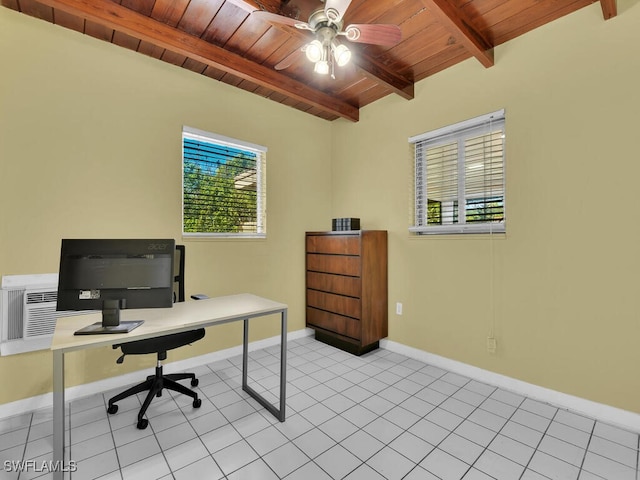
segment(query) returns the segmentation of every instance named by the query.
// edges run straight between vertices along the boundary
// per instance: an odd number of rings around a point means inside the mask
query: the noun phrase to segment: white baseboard
[[[543,402],[584,415],[621,428],[635,432],[640,432],[640,414],[628,411],[549,389],[509,377],[437,355],[385,339],[380,341],[380,346],[388,350],[461,375]]]
[[[547,403],[635,432],[640,432],[640,414],[555,391],[437,355],[392,341],[384,339],[379,342],[382,348],[467,377]],[[138,381],[149,372],[142,370],[90,383],[67,388],[64,393],[67,402],[102,392],[125,387]],[[238,346],[166,364],[166,372],[183,371],[241,355],[243,347]],[[53,393],[48,393],[0,405],[0,419],[41,409],[53,407]],[[279,344],[280,335],[250,343],[249,351],[265,348]],[[288,333],[288,341],[313,335],[313,329],[303,329]]]
[[[65,400],[70,401],[107,391],[122,388],[135,383],[146,377],[149,373],[147,369],[68,388],[65,391]],[[231,358],[242,354],[242,345],[166,364],[164,368],[167,373],[189,370],[204,365]],[[0,419],[26,413],[45,408],[52,408],[53,402],[53,396],[51,392],[46,394],[36,396],[0,405]],[[249,343],[249,351],[261,349],[280,344],[280,335],[269,338]],[[286,335],[288,341],[305,337],[313,334],[313,330],[307,328],[291,332]]]

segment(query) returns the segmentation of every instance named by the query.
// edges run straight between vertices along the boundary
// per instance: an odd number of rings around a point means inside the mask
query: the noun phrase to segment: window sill
[[[419,235],[442,235],[475,234],[491,234],[498,233],[502,234],[506,232],[505,225],[504,223],[497,223],[495,224],[471,224],[449,225],[412,226],[414,227],[409,227],[409,232]]]
[[[188,240],[240,240],[244,241],[253,240],[262,240],[266,239],[266,234],[246,233],[183,233],[181,238]]]

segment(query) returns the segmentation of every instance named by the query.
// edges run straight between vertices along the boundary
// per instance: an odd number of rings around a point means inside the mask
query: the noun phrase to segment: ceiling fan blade
[[[385,24],[353,24],[346,27],[344,33],[347,39],[352,42],[392,46],[398,44],[402,39],[402,33],[400,29],[397,25]]]
[[[346,11],[350,5],[352,0],[326,0],[325,5],[325,12],[328,18],[332,21],[336,22],[342,19]]]
[[[300,57],[303,52],[303,49],[295,49],[292,53],[288,55],[282,60],[274,66],[274,69],[279,71],[287,68],[293,64]]]
[[[311,27],[305,22],[288,17],[280,15],[265,11],[259,10],[261,11],[254,11],[253,15],[263,19],[267,21],[278,23],[295,27],[301,29],[307,30],[311,30]]]

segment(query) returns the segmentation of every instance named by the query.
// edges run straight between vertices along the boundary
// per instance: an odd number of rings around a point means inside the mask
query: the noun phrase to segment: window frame
[[[181,220],[182,236],[186,238],[221,238],[225,239],[234,238],[265,239],[267,234],[266,201],[266,159],[267,147],[186,126],[183,126],[181,135],[182,177],[181,187],[182,191],[182,201]],[[221,146],[227,146],[232,148],[249,152],[256,155],[256,232],[185,232],[185,142],[186,138],[198,141],[210,143]]]
[[[450,234],[506,233],[506,153],[505,149],[506,139],[505,127],[506,123],[505,109],[496,111],[408,138],[414,154],[412,155],[414,188],[414,207],[412,224],[409,228],[410,232],[419,235]],[[445,145],[457,144],[456,168],[458,189],[455,204],[460,205],[460,201],[464,200],[465,209],[473,197],[466,197],[464,192],[467,185],[465,169],[464,141],[475,137],[492,134],[499,130],[503,131],[501,135],[502,143],[501,153],[502,159],[501,177],[502,221],[482,221],[467,223],[466,216],[460,217],[459,207],[457,211],[457,217],[458,223],[442,224],[429,224],[427,212],[428,208],[433,205],[434,200],[427,197],[427,164],[426,153],[427,149]],[[484,191],[485,199],[496,198],[493,193]],[[481,188],[486,189],[487,185],[483,183]]]

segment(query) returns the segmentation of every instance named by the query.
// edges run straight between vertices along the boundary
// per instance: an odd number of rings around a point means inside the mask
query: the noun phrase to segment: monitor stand
[[[104,300],[102,312],[102,322],[98,322],[84,327],[74,332],[74,335],[114,334],[128,333],[145,322],[143,320],[127,321],[120,322],[120,309],[124,307],[124,300],[115,300]]]
[[[101,322],[97,322],[86,326],[74,332],[74,335],[82,335],[105,334],[116,334],[127,333],[144,323],[144,320],[138,320],[136,321],[124,321],[116,326],[103,326]]]

